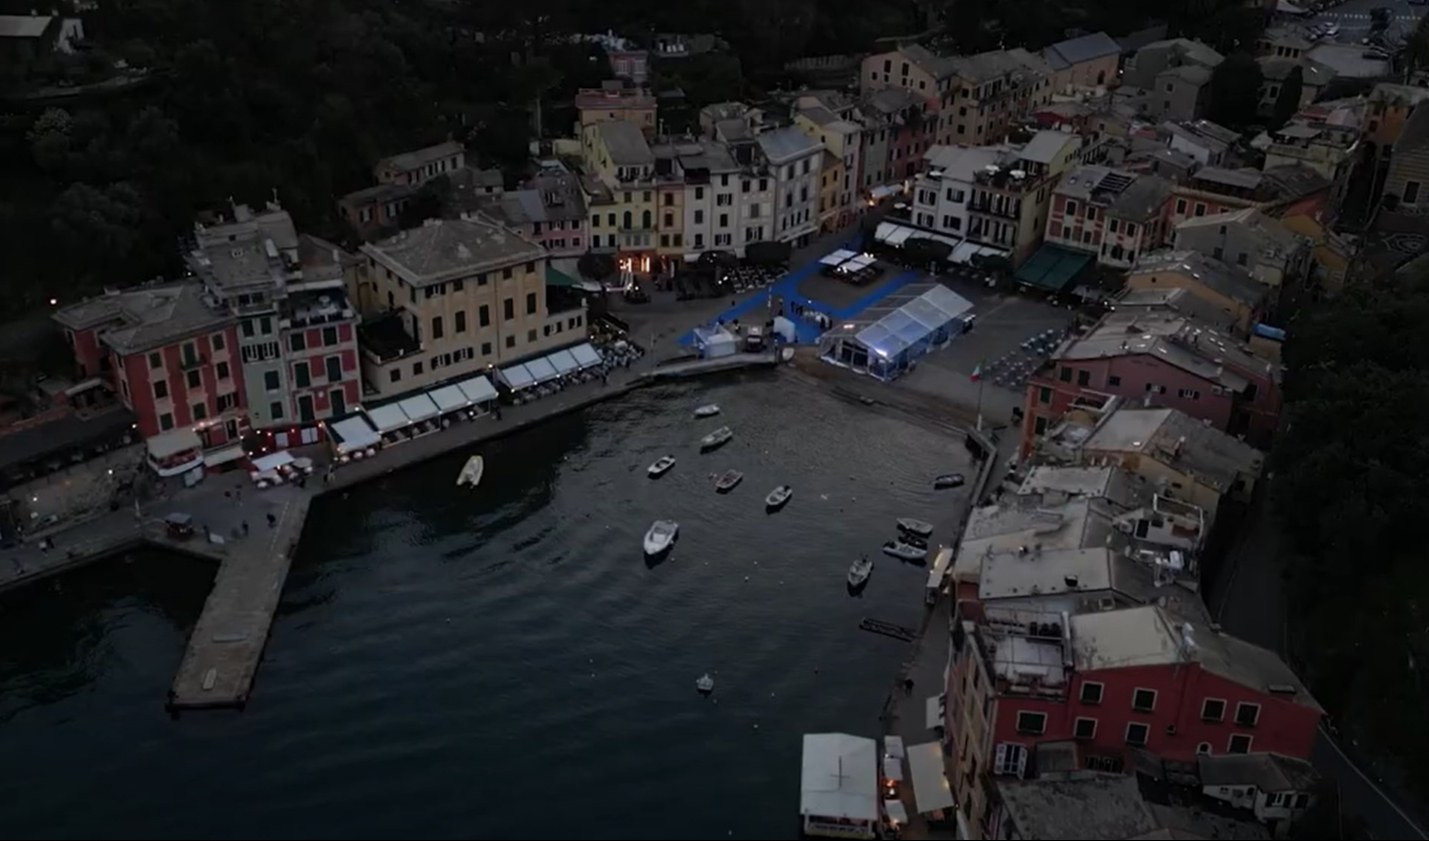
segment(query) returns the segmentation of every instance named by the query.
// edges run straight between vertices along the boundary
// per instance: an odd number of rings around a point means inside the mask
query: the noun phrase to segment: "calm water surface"
[[[948,528],[965,500],[929,490],[932,474],[967,467],[960,442],[769,375],[647,390],[485,447],[486,479],[474,493],[452,488],[465,452],[382,480],[314,507],[248,711],[167,718],[161,702],[213,573],[191,560],[148,555],[91,568],[0,601],[0,836],[415,837],[770,838],[796,835],[800,733],[828,729],[874,735],[880,704],[907,646],[857,629],[862,616],[917,625],[925,572],[882,557],[863,597],[849,598],[843,578],[855,552],[875,554],[898,516],[918,516]],[[651,569],[642,558],[639,540],[653,518],[679,520],[682,538],[669,559]],[[700,456],[697,437],[723,422],[736,430],[732,444]],[[787,481],[796,494],[783,513],[766,515],[763,494]],[[743,469],[745,482],[727,497],[713,493],[709,473]],[[666,452],[680,461],[662,480],[648,480],[644,467]],[[707,670],[718,679],[713,699],[700,699],[692,682]],[[711,400],[724,406],[721,418],[695,421],[690,410]]]

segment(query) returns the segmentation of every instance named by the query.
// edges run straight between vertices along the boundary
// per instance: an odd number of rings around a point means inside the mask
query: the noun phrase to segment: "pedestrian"
[[[211,541],[211,528],[206,524],[203,526],[206,540]]]
[[[267,521],[270,528],[274,527],[276,524],[276,519],[275,515],[270,512],[266,514]]]
[[[241,527],[242,535],[246,537],[249,533],[249,525],[245,518],[241,523]]]

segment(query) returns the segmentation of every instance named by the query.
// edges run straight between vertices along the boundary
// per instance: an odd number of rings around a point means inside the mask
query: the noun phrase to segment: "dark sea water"
[[[856,628],[862,616],[917,625],[926,571],[882,557],[862,598],[849,597],[843,579],[855,553],[875,554],[898,516],[919,516],[947,529],[966,500],[929,489],[933,474],[967,467],[961,442],[768,374],[647,390],[476,449],[486,457],[486,480],[474,493],[453,489],[465,452],[387,478],[314,506],[248,710],[167,718],[161,703],[213,574],[201,562],[156,555],[107,563],[0,600],[0,837],[397,837],[780,838],[796,836],[801,733],[831,729],[876,736],[880,706],[908,646]],[[682,536],[670,559],[650,569],[642,558],[640,539],[653,519],[678,519]],[[699,455],[697,437],[722,423],[735,429],[735,441],[713,454]],[[713,493],[709,473],[743,469],[745,482],[727,497]],[[796,494],[783,513],[765,514],[764,493],[787,481]],[[680,459],[672,473],[651,482],[644,467],[667,451]],[[707,670],[718,680],[713,698],[698,697],[693,681]],[[723,405],[721,417],[697,421],[689,413],[705,401]]]

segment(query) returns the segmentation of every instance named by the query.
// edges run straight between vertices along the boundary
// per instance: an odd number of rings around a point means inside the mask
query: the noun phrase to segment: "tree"
[[[1252,124],[1256,121],[1262,75],[1259,65],[1247,52],[1235,52],[1226,57],[1214,70],[1209,85],[1209,115],[1213,121],[1232,128],[1243,128]]]
[[[1303,91],[1303,68],[1297,64],[1282,83],[1273,108],[1272,117],[1272,123],[1276,126],[1284,125],[1298,112]]]
[[[73,121],[69,112],[59,108],[50,108],[42,112],[26,134],[26,139],[30,146],[32,156],[37,165],[44,171],[54,174],[60,174],[69,164],[71,136]]]

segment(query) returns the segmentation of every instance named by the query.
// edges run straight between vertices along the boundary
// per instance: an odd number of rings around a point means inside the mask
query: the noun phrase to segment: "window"
[[[1212,755],[1212,745],[1208,742],[1201,742],[1197,745],[1196,752],[1197,755]]]
[[[299,362],[294,365],[295,384],[298,388],[310,386],[310,375],[309,364],[306,362]]]
[[[1121,386],[1121,377],[1117,375],[1110,375],[1108,378],[1108,386]]]
[[[1081,685],[1080,694],[1080,700],[1082,704],[1091,705],[1096,705],[1101,703],[1103,698],[1104,684],[1093,682],[1085,682]]]
[[[160,353],[156,352],[152,352],[148,355],[149,365],[151,369],[158,369],[162,367],[162,358]]]
[[[218,412],[222,412],[236,408],[237,404],[237,392],[229,392],[229,393],[218,395],[216,403]]]
[[[1048,418],[1037,414],[1034,421],[1034,435],[1042,435],[1046,433],[1048,422]]]
[[[504,343],[507,349],[514,348],[515,344],[515,337],[512,335],[506,335]]]
[[[510,320],[514,318],[514,299],[507,298],[503,302],[503,320]]]
[[[187,387],[190,389],[196,389],[201,387],[201,378],[199,370],[190,370],[186,372],[186,377]]]
[[[340,417],[346,414],[346,396],[343,390],[339,389],[330,392],[330,415],[333,417]]]
[[[167,431],[172,429],[174,427],[174,423],[172,414],[166,412],[159,415],[159,423],[161,430]]]
[[[265,390],[270,391],[277,391],[280,387],[280,378],[277,371],[270,370],[264,372],[264,380]]]
[[[1402,202],[1406,204],[1414,205],[1418,203],[1418,197],[1421,187],[1420,182],[1414,181],[1407,181],[1405,185],[1402,198]]]
[[[1090,382],[1090,371],[1086,370],[1077,370],[1077,384],[1080,386],[1089,386]]]
[[[216,364],[216,378],[219,380],[227,380],[230,375],[229,363],[221,361]]]
[[[467,328],[466,310],[459,310],[455,313],[454,320],[454,332],[458,334],[466,332]]]
[[[537,309],[537,297],[536,293],[532,292],[526,294],[526,314],[529,315],[535,314]]]
[[[1073,369],[1062,365],[1059,370],[1059,377],[1060,381],[1068,383],[1072,382]]]
[[[704,211],[700,209],[694,210],[694,215],[693,220],[695,224],[702,224],[704,221]]]
[[[331,346],[338,343],[338,332],[336,327],[330,326],[323,328],[322,335],[322,341],[325,346]],[[460,285],[460,280],[456,282]]]
[[[300,421],[306,423],[314,420],[314,406],[312,394],[303,394],[298,399],[299,417]]]
[[[1074,738],[1080,740],[1091,740],[1095,738],[1097,727],[1097,720],[1092,718],[1077,717],[1074,723]]]
[[[295,352],[303,351],[306,347],[305,336],[302,332],[296,332],[290,335],[290,349]]]
[[[483,357],[491,355],[492,351],[492,344],[489,342],[483,342],[481,346],[481,354]]]
[[[1038,712],[1020,711],[1017,716],[1016,732],[1033,735],[1039,735],[1045,732],[1046,721],[1047,717],[1045,713]]]
[[[507,280],[512,279],[513,275],[513,269],[509,267],[502,269],[502,279]]]
[[[163,399],[168,397],[168,385],[166,380],[158,380],[153,383],[153,390],[156,399]]]
[[[1196,203],[1194,207],[1194,215],[1198,217],[1204,216],[1206,212],[1206,205],[1203,203]]]
[[[1077,202],[1069,200],[1066,203],[1066,213],[1069,215],[1077,215]]]
[[[1133,692],[1132,708],[1138,711],[1149,712],[1154,711],[1157,697],[1157,691],[1143,688],[1136,688]]]
[[[1048,387],[1040,387],[1038,397],[1038,402],[1044,404],[1050,403],[1051,395],[1051,389]]]
[[[1251,736],[1246,734],[1234,734],[1229,737],[1228,743],[1227,752],[1233,754],[1244,754],[1250,752],[1253,740]]]
[[[1187,207],[1187,202],[1183,199],[1177,199],[1175,207],[1175,211],[1177,215],[1185,214]]]
[[[695,194],[695,200],[703,200],[704,191],[703,187],[696,187]]]
[[[434,316],[432,319],[432,340],[441,340],[444,336],[444,326],[442,316]]]
[[[207,416],[207,412],[206,405],[201,402],[192,405],[192,416],[195,421],[205,419]]]
[[[413,376],[420,376],[424,370],[424,366],[422,361],[418,360],[413,363],[412,368]]]
[[[1254,727],[1258,722],[1260,711],[1260,705],[1255,703],[1245,702],[1239,702],[1236,709],[1235,722],[1238,725],[1248,727]]]
[[[401,379],[401,372],[399,368],[393,367],[389,372],[389,381],[392,383],[398,383]]]
[[[484,304],[479,306],[478,317],[479,326],[484,328],[490,326],[489,306]]]
[[[342,370],[341,357],[336,355],[326,357],[325,364],[325,371],[326,377],[329,382],[339,382],[342,378]]]
[[[457,279],[452,282],[452,289],[453,293],[462,292],[464,289],[464,279]],[[326,338],[325,339],[325,343],[331,343]],[[333,328],[324,328],[328,330]]]
[[[211,346],[215,352],[225,349],[225,339],[223,333],[217,333],[211,335]]]
[[[1010,775],[1020,777],[1024,775],[1027,758],[1027,749],[1023,745],[1007,743],[1000,743],[996,747],[993,771],[994,775]]]
[[[1118,220],[1114,219],[1110,219],[1108,222],[1108,228],[1109,232],[1114,233],[1118,232],[1119,225]]]
[[[1248,255],[1243,252],[1238,254],[1236,260],[1237,265],[1241,267],[1246,267],[1248,263]]]
[[[1178,389],[1178,397],[1185,399],[1199,399],[1200,395],[1198,390],[1194,389],[1188,389],[1184,388],[1182,389]]]
[[[1126,728],[1125,739],[1127,744],[1135,746],[1146,746],[1149,733],[1149,725],[1137,722],[1129,722]]]
[[[733,198],[732,194],[726,193],[721,193],[716,195],[716,206],[732,206]]]

